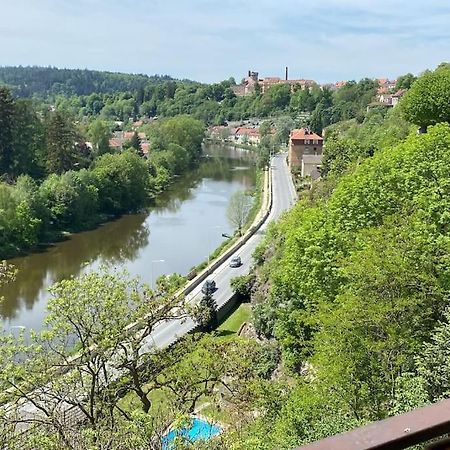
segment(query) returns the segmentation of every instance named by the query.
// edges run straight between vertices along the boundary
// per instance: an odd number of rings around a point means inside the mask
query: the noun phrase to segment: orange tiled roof
[[[109,140],[109,146],[113,148],[120,148],[122,147],[122,143],[119,139],[115,138],[113,138]]]
[[[323,138],[317,134],[304,128],[300,128],[302,129],[293,129],[290,135],[291,139],[295,140],[304,139],[311,139],[316,140],[323,141]]]
[[[258,137],[259,135],[259,129],[253,128],[240,127],[236,129],[235,134],[236,135],[245,135]]]

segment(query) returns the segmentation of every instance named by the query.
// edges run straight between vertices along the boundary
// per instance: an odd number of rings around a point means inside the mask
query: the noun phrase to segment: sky
[[[216,82],[233,76],[239,81],[250,69],[259,72],[260,76],[284,76],[284,67],[289,66],[289,78],[313,79],[321,83],[364,78],[394,78],[409,71],[416,74],[450,60],[450,2],[446,0],[259,0],[255,2],[237,0],[0,0],[0,65],[34,65],[105,70],[132,73],[163,74],[205,82]]]

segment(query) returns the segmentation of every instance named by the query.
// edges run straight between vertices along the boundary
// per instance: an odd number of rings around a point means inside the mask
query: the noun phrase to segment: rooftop
[[[291,139],[295,140],[306,139],[311,139],[316,140],[323,141],[323,138],[317,134],[306,128],[303,128],[299,129],[293,129],[290,135]]]

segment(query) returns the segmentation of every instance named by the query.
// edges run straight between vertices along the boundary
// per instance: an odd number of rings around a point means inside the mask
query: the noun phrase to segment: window
[[[309,139],[305,139],[305,144],[310,144],[310,140]]]
[[[314,139],[313,142],[314,145],[318,145],[318,140],[316,139]]]

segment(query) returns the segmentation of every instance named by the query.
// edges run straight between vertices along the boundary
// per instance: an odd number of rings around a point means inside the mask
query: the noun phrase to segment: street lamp
[[[222,225],[216,225],[212,226],[210,226],[207,228],[211,230],[214,229],[222,229],[226,226]],[[215,248],[208,252],[207,261],[207,262],[209,266],[211,252],[215,250]],[[210,244],[210,248],[212,245],[212,238],[210,233],[208,233],[208,243]],[[225,237],[223,233],[221,234],[224,238]]]

